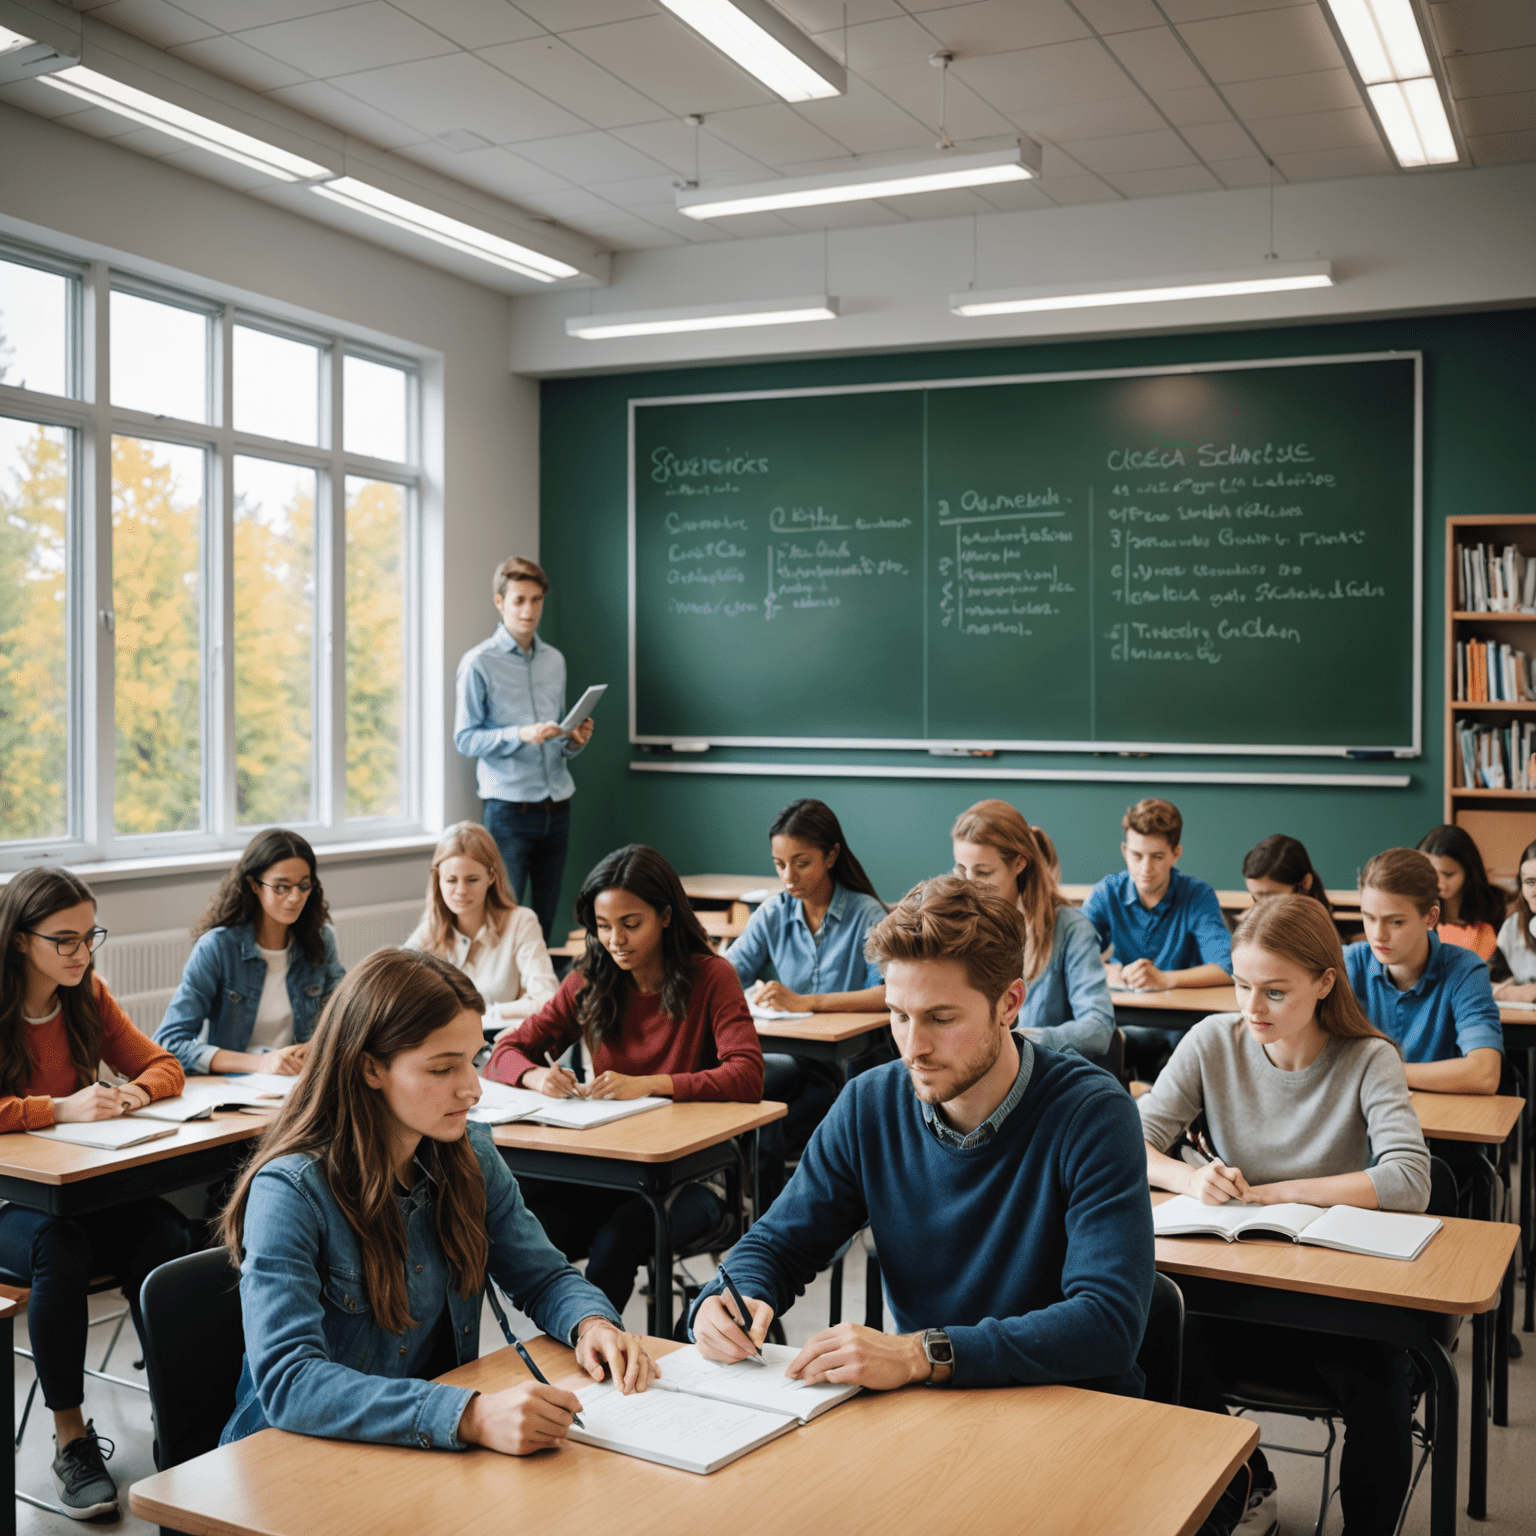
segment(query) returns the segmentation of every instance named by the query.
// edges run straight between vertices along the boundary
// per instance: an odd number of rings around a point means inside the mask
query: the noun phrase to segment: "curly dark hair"
[[[329,919],[329,910],[318,874],[316,856],[309,842],[297,833],[279,828],[270,828],[256,835],[224,878],[209,905],[192,930],[193,940],[216,927],[255,926],[261,912],[259,897],[251,884],[275,864],[291,858],[301,858],[307,863],[313,888],[291,929],[291,941],[308,961],[317,965],[325,959],[324,931]]]
[[[583,882],[576,899],[575,915],[586,930],[585,955],[576,963],[586,982],[577,995],[577,1018],[591,1051],[620,1037],[629,1000],[634,994],[634,981],[614,961],[596,934],[595,901],[604,891],[621,888],[661,914],[672,914],[662,934],[661,952],[665,974],[660,997],[662,1012],[676,1023],[685,1019],[700,959],[712,953],[708,938],[688,901],[676,872],[659,852],[647,845],[629,844],[609,854],[594,867]]]

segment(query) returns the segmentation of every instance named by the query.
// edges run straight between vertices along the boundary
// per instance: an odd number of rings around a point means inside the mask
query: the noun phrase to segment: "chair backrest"
[[[237,1275],[223,1246],[178,1258],[155,1269],[144,1280],[141,1291],[144,1354],[155,1430],[155,1463],[158,1469],[170,1468],[216,1447],[223,1428],[233,1410],[244,1351],[243,1327]]]
[[[1448,1163],[1440,1157],[1431,1155],[1431,1193],[1426,1213],[1438,1217],[1454,1217],[1460,1215],[1460,1194],[1456,1175]]]
[[[1113,1031],[1109,1048],[1101,1055],[1086,1057],[1089,1061],[1107,1071],[1119,1081],[1125,1082],[1125,1037],[1123,1031],[1117,1027]]]
[[[1174,1405],[1180,1402],[1184,1319],[1184,1300],[1179,1286],[1167,1275],[1156,1273],[1146,1328],[1137,1359],[1146,1379],[1145,1396],[1148,1400]]]

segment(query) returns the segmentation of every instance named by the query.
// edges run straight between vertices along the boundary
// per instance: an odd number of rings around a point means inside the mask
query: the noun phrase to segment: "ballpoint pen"
[[[750,1337],[751,1315],[744,1299],[722,1264],[718,1272],[733,1299],[739,1315],[741,1329]],[[760,1346],[754,1345],[754,1355],[747,1358],[755,1358],[757,1362],[766,1365]]]
[[[517,1351],[537,1382],[547,1386],[551,1384],[522,1343],[515,1338],[506,1315],[496,1295],[494,1284],[488,1281],[486,1291],[486,1298],[508,1343]],[[573,1422],[577,1428],[585,1428],[580,1415],[573,1415]]]

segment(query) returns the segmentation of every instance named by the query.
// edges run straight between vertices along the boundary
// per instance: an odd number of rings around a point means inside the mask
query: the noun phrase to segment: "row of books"
[[[1512,702],[1536,700],[1536,674],[1529,654],[1504,643],[1474,639],[1455,643],[1454,698],[1457,702]],[[1532,561],[1531,570],[1536,572],[1536,561]]]
[[[1528,559],[1513,545],[1506,545],[1500,550],[1489,544],[1478,543],[1474,545],[1457,545],[1457,607],[1459,611],[1482,612],[1536,611],[1536,559]]]
[[[1536,722],[1513,723],[1501,726],[1459,722],[1456,727],[1461,787],[1522,790],[1536,789]]]

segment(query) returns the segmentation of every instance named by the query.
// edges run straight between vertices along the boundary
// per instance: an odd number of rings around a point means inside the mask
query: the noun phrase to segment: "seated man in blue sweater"
[[[867,1221],[875,1239],[897,1335],[847,1323],[816,1333],[788,1369],[791,1376],[888,1389],[919,1381],[969,1386],[1067,1382],[1140,1397],[1144,1381],[1136,1363],[1153,1285],[1153,1239],[1140,1126],[1134,1104],[1112,1077],[1081,1058],[1036,1046],[1010,1029],[1024,998],[1018,958],[1025,941],[1017,908],[983,886],[945,876],[919,885],[869,934],[866,952],[883,973],[900,1058],[851,1080],[817,1130],[789,1186],[731,1253],[728,1270],[751,1311],[750,1333],[738,1327],[718,1279],[705,1288],[691,1318],[693,1336],[706,1357],[732,1363],[753,1352],[770,1324]]]

